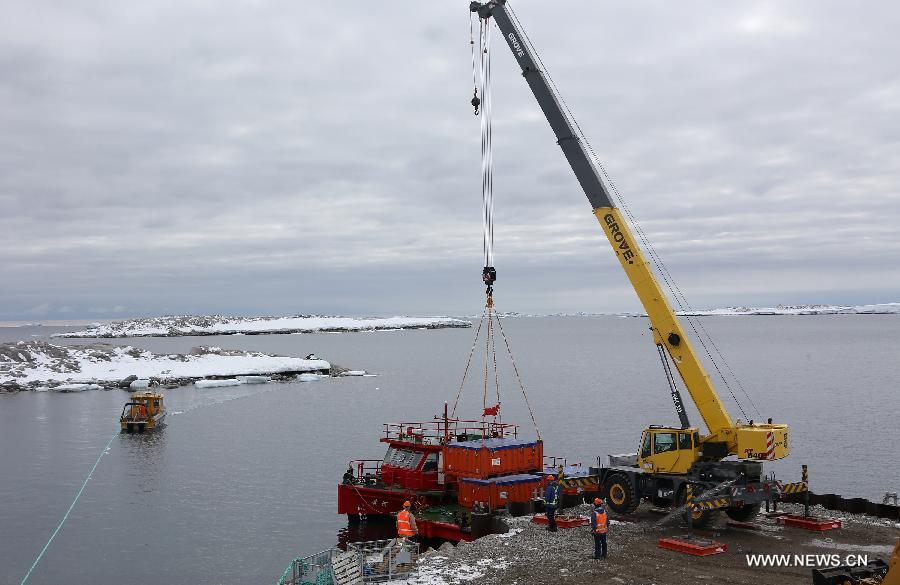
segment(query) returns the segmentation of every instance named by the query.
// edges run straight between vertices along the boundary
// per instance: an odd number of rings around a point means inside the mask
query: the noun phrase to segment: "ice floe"
[[[229,379],[204,379],[195,381],[194,386],[198,388],[210,388],[234,386],[241,385],[242,381],[235,378]]]
[[[97,390],[101,389],[101,385],[90,383],[70,383],[59,385],[52,389],[58,392],[80,392],[90,390]]]

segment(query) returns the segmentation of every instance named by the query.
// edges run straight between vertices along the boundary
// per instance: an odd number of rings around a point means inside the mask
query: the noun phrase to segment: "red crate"
[[[529,474],[517,474],[486,479],[472,478],[461,478],[459,482],[459,493],[458,500],[460,505],[471,509],[475,502],[487,503],[492,510],[505,506],[509,502],[527,502],[531,501],[533,489],[539,488],[542,480],[541,476]]]
[[[543,464],[543,442],[511,438],[491,438],[489,439],[448,443],[443,446],[443,465],[445,475],[462,478],[469,477],[485,479],[489,477],[540,471]]]
[[[786,515],[781,517],[777,518],[777,522],[786,526],[797,527],[812,531],[824,531],[842,528],[842,520],[815,518],[796,515]]]
[[[719,542],[685,536],[676,536],[672,537],[660,538],[658,541],[658,547],[697,556],[708,556],[727,552],[727,544]]]

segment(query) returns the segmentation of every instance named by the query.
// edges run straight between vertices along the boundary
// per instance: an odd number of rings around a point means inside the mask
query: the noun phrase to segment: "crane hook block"
[[[477,115],[479,114],[479,107],[481,103],[481,101],[478,96],[477,93],[477,87],[474,93],[473,97],[470,103],[475,109],[474,113]]]
[[[488,266],[483,269],[482,277],[484,284],[490,287],[496,281],[497,275],[496,271],[494,267]]]

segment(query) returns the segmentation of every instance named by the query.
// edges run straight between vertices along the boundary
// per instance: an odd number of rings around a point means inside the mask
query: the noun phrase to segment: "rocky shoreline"
[[[349,370],[310,355],[305,358],[290,357],[201,346],[195,347],[187,354],[157,354],[138,348],[101,343],[71,346],[60,346],[41,341],[0,343],[0,392],[10,393],[31,390],[51,390],[78,384],[96,386],[102,389],[129,389],[136,380],[146,381],[141,387],[175,388],[190,385],[199,380],[218,380],[246,376],[256,377],[265,376],[272,382],[291,381],[295,376],[306,374],[329,376],[341,375]]]
[[[201,380],[214,380],[229,379],[236,376],[210,376],[206,377],[186,377],[164,378],[152,377],[146,379],[150,382],[147,388],[161,388],[169,390],[192,385]],[[20,384],[14,381],[0,382],[0,393],[11,393],[41,390],[52,390],[72,384],[65,381],[31,382],[24,384]],[[119,380],[99,380],[93,379],[83,383],[98,385],[100,390],[113,390],[117,389],[130,390],[131,384],[139,379],[135,374]],[[290,382],[295,380],[296,376],[312,372],[284,372],[266,374],[269,378],[269,382]],[[323,376],[336,377],[340,375],[329,371],[313,372]]]
[[[756,531],[729,527],[722,518],[711,530],[696,531],[697,536],[722,542],[727,545],[726,553],[705,557],[694,557],[660,548],[657,544],[659,537],[683,535],[686,529],[679,526],[656,527],[659,517],[646,509],[626,518],[611,515],[608,559],[601,561],[592,559],[592,539],[587,527],[563,529],[553,534],[530,522],[530,517],[505,518],[510,530],[507,534],[491,535],[475,541],[428,551],[420,556],[416,573],[407,580],[391,582],[391,585],[449,585],[462,582],[476,582],[482,585],[565,583],[571,585],[587,585],[600,582],[624,585],[687,585],[706,584],[713,585],[759,583],[785,585],[810,585],[812,568],[801,566],[762,567],[748,565],[748,554],[826,555],[866,554],[871,558],[888,559],[900,533],[900,523],[858,514],[836,513],[815,507],[812,514],[840,518],[844,524],[842,529],[819,533],[780,526],[775,519],[760,515]],[[587,515],[591,508],[585,504],[564,511],[569,514]],[[802,514],[802,505],[784,504],[785,511]]]

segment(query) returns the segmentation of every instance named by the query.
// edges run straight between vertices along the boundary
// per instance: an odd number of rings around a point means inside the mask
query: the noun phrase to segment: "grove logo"
[[[513,48],[515,52],[518,57],[524,57],[524,52],[520,44],[514,33],[509,33],[508,37]]]

